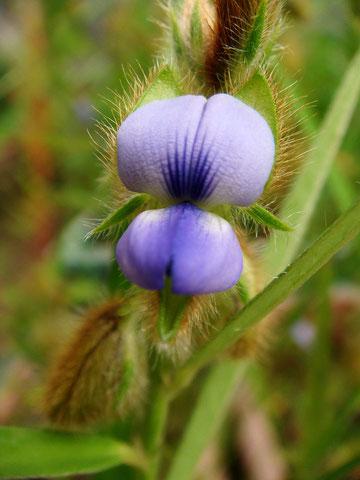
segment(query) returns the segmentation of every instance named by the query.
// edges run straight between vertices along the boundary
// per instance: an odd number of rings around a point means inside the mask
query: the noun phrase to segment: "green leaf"
[[[182,92],[180,88],[175,79],[173,72],[169,66],[165,66],[151,84],[142,97],[139,101],[135,108],[136,109],[149,103],[158,100],[169,99],[177,97],[182,95]]]
[[[118,225],[130,215],[136,212],[149,198],[147,194],[141,194],[143,195],[138,195],[131,198],[117,210],[109,216],[97,227],[90,232],[89,236],[98,233],[108,230]]]
[[[247,207],[243,209],[247,215],[251,217],[254,221],[272,229],[286,232],[290,232],[292,229],[279,219],[271,213],[259,205],[255,204],[253,206]]]
[[[196,52],[200,52],[202,48],[203,44],[202,25],[201,21],[200,12],[199,1],[197,0],[195,3],[191,18],[190,31],[190,36],[191,40],[192,48]]]
[[[357,235],[360,231],[360,199],[356,204],[328,228],[311,246],[280,274],[263,290],[246,304],[244,308],[225,324],[223,328],[210,339],[206,344],[196,351],[183,367],[179,369],[173,380],[174,387],[179,389],[188,383],[196,371],[214,358],[220,353],[230,347],[246,333],[250,328],[254,326],[300,287],[325,264],[330,260],[332,256]]]
[[[261,73],[256,73],[235,96],[249,106],[253,108],[267,121],[274,136],[275,142],[277,144],[278,134],[276,111],[273,94],[265,77]]]
[[[291,234],[278,234],[272,238],[266,255],[271,273],[275,275],[291,261],[297,253],[306,233],[312,215],[324,185],[326,181],[332,164],[336,157],[358,101],[360,86],[360,49],[359,49],[349,67],[337,91],[324,120],[320,131],[313,144],[309,154],[305,160],[303,168],[296,180],[292,189],[283,204],[279,219],[285,218],[292,211],[291,224],[294,230]]]
[[[244,61],[249,64],[254,58],[260,46],[262,38],[265,22],[267,2],[263,0],[260,5],[257,13],[251,30],[246,43],[243,54]]]
[[[141,460],[132,447],[109,437],[104,437],[95,435],[75,434],[45,430],[36,430],[13,427],[0,427],[0,478],[31,478],[54,477],[97,472],[122,464],[139,466]]]
[[[202,453],[206,447],[214,437],[223,422],[227,409],[233,396],[235,387],[246,370],[247,363],[227,360],[220,363],[213,368],[208,375],[203,386],[190,420],[179,446],[173,463],[166,480],[182,480],[192,478],[192,473]]]

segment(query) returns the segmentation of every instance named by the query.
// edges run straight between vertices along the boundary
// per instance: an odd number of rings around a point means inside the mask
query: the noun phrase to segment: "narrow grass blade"
[[[247,362],[229,361],[225,361],[215,366],[208,375],[198,398],[197,403],[179,447],[167,478],[167,480],[182,480],[192,478],[192,473],[202,453],[206,447],[213,438],[223,422],[229,404],[234,393],[234,389],[240,378],[246,371]]]
[[[53,431],[28,429],[13,427],[0,427],[0,479],[17,478],[46,478],[98,472],[122,464],[139,466],[140,458],[132,447],[113,438],[94,435],[74,434]]]
[[[338,163],[334,162],[331,167],[328,179],[328,185],[329,191],[337,205],[340,213],[342,213],[348,209],[355,202],[357,197],[356,190],[354,183],[349,180],[341,167]],[[296,89],[296,97],[294,97],[294,110],[296,110],[296,120],[301,123],[304,135],[310,138],[315,136],[319,129],[319,124],[318,119],[314,116],[312,111],[307,107],[303,105],[304,92],[299,89],[297,84]],[[285,87],[292,88],[293,84],[293,79],[280,65],[279,67],[281,73],[280,78]]]
[[[323,187],[327,179],[332,164],[337,154],[357,103],[360,89],[360,48],[349,67],[324,120],[319,134],[315,140],[311,152],[306,159],[305,166],[297,178],[293,188],[284,203],[281,214],[279,219],[285,219],[290,211],[292,214],[291,223],[294,230],[291,234],[279,233],[274,235],[269,243],[267,258],[271,272],[275,274],[282,270],[295,256],[304,238],[310,220]]]

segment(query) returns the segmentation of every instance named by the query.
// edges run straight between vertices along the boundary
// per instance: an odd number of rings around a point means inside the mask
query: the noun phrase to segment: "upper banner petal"
[[[214,293],[226,290],[236,284],[241,274],[243,263],[241,249],[235,234],[229,223],[217,215],[206,212],[188,203],[183,203],[166,209],[147,211],[140,214],[131,224],[119,241],[116,250],[117,260],[127,279],[143,288],[153,290],[163,289],[166,276],[171,277],[173,293],[181,295],[190,295]]]
[[[117,140],[118,169],[121,179],[130,190],[148,193],[164,200],[177,202],[188,201],[198,204],[210,205],[225,203],[247,206],[255,202],[261,195],[272,170],[275,154],[275,144],[273,135],[269,126],[263,117],[255,110],[234,97],[226,94],[216,94],[208,100],[201,96],[188,95],[168,100],[156,101],[139,108],[124,121],[119,130]]]

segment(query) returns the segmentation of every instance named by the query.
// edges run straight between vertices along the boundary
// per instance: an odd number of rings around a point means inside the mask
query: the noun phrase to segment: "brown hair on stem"
[[[216,18],[213,35],[212,49],[209,49],[206,61],[206,70],[208,79],[210,83],[217,87],[224,77],[232,60],[234,54],[241,46],[259,6],[260,0],[215,0]]]
[[[116,399],[123,373],[124,357],[123,321],[119,313],[122,302],[118,300],[112,300],[99,307],[92,310],[84,317],[83,324],[75,334],[73,339],[60,356],[46,386],[45,403],[45,409],[48,417],[52,423],[63,426],[78,426],[87,424],[102,418],[107,418],[114,414]]]

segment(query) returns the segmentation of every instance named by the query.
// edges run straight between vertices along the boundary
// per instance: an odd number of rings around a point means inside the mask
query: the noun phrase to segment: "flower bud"
[[[279,0],[215,0],[211,2],[207,0],[183,0],[181,8],[170,8],[169,14],[172,31],[172,40],[174,56],[181,71],[191,70],[216,89],[222,90],[229,77],[240,74],[243,80],[249,76],[250,70],[250,64],[254,62],[258,67],[262,61],[262,57],[268,55],[272,48],[265,52],[268,45],[275,45],[281,19],[281,10]]]
[[[45,409],[51,422],[62,427],[80,427],[104,419],[109,419],[117,413],[123,414],[138,405],[145,389],[147,380],[145,356],[139,342],[135,328],[131,321],[123,318],[121,314],[122,301],[114,300],[103,305],[89,312],[84,318],[82,325],[57,361],[46,387]]]

